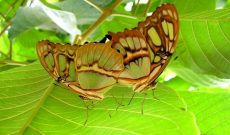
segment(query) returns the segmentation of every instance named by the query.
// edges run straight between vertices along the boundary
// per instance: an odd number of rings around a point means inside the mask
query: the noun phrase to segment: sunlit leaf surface
[[[1,105],[0,134],[14,134],[18,133],[31,134],[50,134],[54,133],[61,134],[78,132],[80,134],[93,134],[96,132],[99,134],[179,134],[196,135],[199,131],[194,116],[194,115],[187,110],[186,105],[183,100],[176,92],[169,88],[161,85],[156,89],[153,96],[152,91],[149,91],[146,96],[143,94],[136,94],[129,106],[128,104],[133,94],[131,90],[125,87],[116,87],[110,92],[109,92],[104,100],[100,102],[93,102],[95,104],[85,103],[90,105],[88,112],[88,120],[85,126],[84,125],[86,118],[86,108],[84,102],[74,93],[53,84],[53,82],[44,70],[39,64],[35,64],[28,66],[10,70],[0,73],[0,83],[3,84],[0,88],[1,94],[0,103]]]

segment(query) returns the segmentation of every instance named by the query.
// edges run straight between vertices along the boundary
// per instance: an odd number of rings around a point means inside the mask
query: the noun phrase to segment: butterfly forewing
[[[165,4],[160,7],[157,8],[157,9],[151,16],[147,17],[145,21],[139,23],[138,27],[136,28],[139,29],[145,36],[147,41],[151,49],[154,53],[161,52],[166,52],[170,54],[172,54],[174,51],[176,46],[176,42],[178,37],[179,27],[179,19],[178,14],[176,9],[173,5],[169,4]]]
[[[158,7],[156,11],[143,22],[140,22],[137,28],[138,29],[145,35],[146,40],[150,48],[149,48],[151,56],[151,72],[149,76],[149,78],[145,84],[137,85],[135,86],[137,90],[137,91],[141,91],[144,87],[148,87],[148,85],[154,85],[154,82],[166,67],[170,59],[172,54],[176,48],[176,44],[179,32],[179,19],[177,11],[174,5],[170,4],[165,4],[159,7]]]
[[[55,80],[59,81],[63,80],[68,81],[76,81],[76,74],[74,64],[75,51],[78,47],[77,46],[65,45],[55,44],[51,42],[47,41],[40,41],[37,45],[37,51],[39,58],[40,61],[43,66],[47,71]]]

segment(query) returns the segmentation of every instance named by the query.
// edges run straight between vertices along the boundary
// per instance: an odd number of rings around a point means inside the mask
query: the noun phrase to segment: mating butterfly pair
[[[82,46],[73,45],[65,45],[55,44],[48,41],[42,41],[37,44],[37,51],[41,63],[53,78],[65,87],[78,93],[82,98],[89,99],[94,99],[98,100],[103,99],[103,94],[115,84],[118,83],[129,86],[132,86],[135,92],[141,92],[151,87],[155,86],[155,81],[166,67],[175,49],[178,36],[179,26],[178,27],[179,18],[175,7],[170,4],[165,4],[155,10],[156,11],[144,21],[139,23],[138,26],[130,30],[125,30],[122,32],[115,33],[109,32],[105,39],[109,39],[109,41],[102,43],[88,43]]]

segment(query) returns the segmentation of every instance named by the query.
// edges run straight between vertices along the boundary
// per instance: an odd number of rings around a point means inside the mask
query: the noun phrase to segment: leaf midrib
[[[30,116],[24,124],[24,126],[23,124],[20,130],[19,129],[18,135],[23,135],[23,134],[26,129],[31,123],[36,116],[41,107],[46,100],[48,96],[49,96],[53,89],[54,85],[53,86],[54,81],[51,81],[51,82],[44,92],[44,93],[41,97],[41,98],[35,106]]]

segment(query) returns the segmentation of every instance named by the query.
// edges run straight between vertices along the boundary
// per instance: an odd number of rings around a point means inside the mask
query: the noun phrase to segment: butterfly
[[[71,90],[79,94],[81,98],[86,99],[91,99],[100,100],[104,98],[103,94],[112,87],[113,84],[117,83],[117,78],[120,73],[124,68],[122,55],[115,50],[111,48],[111,41],[104,44],[98,43],[90,43],[82,46],[66,44],[67,45],[56,44],[48,41],[48,40],[44,40],[37,43],[37,52],[40,61],[42,65],[51,76],[60,84],[66,88]]]
[[[111,47],[117,50],[122,54],[124,61],[124,71],[120,74],[118,78],[118,82],[125,85],[132,86],[135,92],[141,92],[153,87],[156,85],[156,80],[160,75],[168,64],[171,57],[176,47],[176,43],[178,38],[179,30],[179,19],[177,11],[174,5],[170,4],[164,4],[157,8],[155,12],[151,16],[147,17],[145,21],[139,23],[138,26],[130,30],[125,29],[123,32],[114,33],[110,31],[106,37],[112,42]]]
[[[129,86],[133,86],[133,90],[136,92],[141,92],[155,86],[156,80],[166,67],[175,49],[178,36],[179,26],[179,21],[178,14],[175,7],[170,4],[165,4],[157,8],[157,9],[151,16],[147,17],[145,21],[139,23],[138,26],[130,30],[125,30],[122,32],[115,33],[109,32],[100,42],[92,43],[87,43],[81,46],[77,45],[63,45],[57,44],[47,41],[42,41],[37,44],[37,52],[41,63],[50,75],[60,84],[67,88],[76,92],[84,99],[94,99],[99,100],[103,99],[103,94],[111,88],[114,84],[119,83]]]

